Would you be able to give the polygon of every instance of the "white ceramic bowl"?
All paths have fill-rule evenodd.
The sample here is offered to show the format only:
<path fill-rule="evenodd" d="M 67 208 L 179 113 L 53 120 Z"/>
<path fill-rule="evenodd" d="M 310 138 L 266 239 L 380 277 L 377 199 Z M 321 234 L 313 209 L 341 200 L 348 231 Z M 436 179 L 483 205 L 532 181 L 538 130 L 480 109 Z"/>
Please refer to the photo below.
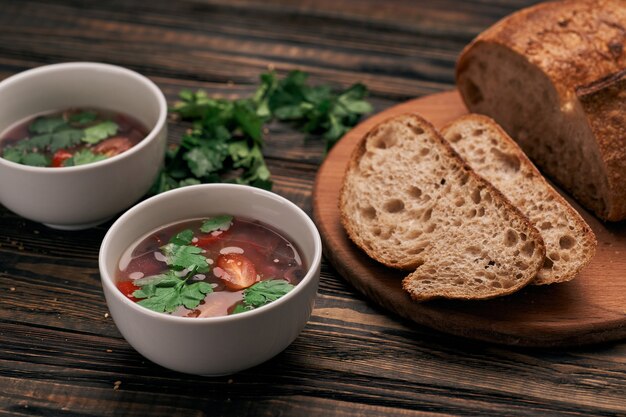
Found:
<path fill-rule="evenodd" d="M 5 79 L 0 84 L 0 102 L 2 106 L 0 113 L 0 133 L 16 122 L 38 113 L 72 107 L 94 107 L 122 112 L 130 115 L 142 122 L 149 128 L 149 133 L 145 139 L 129 150 L 106 160 L 80 166 L 61 168 L 33 167 L 19 164 L 0 158 L 0 203 L 20 216 L 61 229 L 82 229 L 101 223 L 131 205 L 146 193 L 155 180 L 163 160 L 167 136 L 167 103 L 160 89 L 147 78 L 131 70 L 107 64 L 78 62 L 49 65 L 28 70 Z"/>
<path fill-rule="evenodd" d="M 166 192 L 148 199 L 133 207 L 117 219 L 103 239 L 99 256 L 99 264 L 103 288 L 110 313 L 121 334 L 137 351 L 150 360 L 169 369 L 199 375 L 221 375 L 234 373 L 266 361 L 285 349 L 297 336 L 305 325 L 311 314 L 319 280 L 322 251 L 321 239 L 314 224 L 307 214 L 290 201 L 274 193 L 247 186 L 228 184 L 206 184 L 190 186 Z M 152 311 L 136 304 L 123 295 L 115 285 L 115 271 L 124 252 L 140 238 L 160 227 L 183 220 L 206 217 L 218 214 L 228 214 L 256 219 L 280 230 L 299 247 L 309 268 L 304 278 L 289 293 L 277 300 L 257 309 L 231 316 L 204 318 L 185 318 Z"/>

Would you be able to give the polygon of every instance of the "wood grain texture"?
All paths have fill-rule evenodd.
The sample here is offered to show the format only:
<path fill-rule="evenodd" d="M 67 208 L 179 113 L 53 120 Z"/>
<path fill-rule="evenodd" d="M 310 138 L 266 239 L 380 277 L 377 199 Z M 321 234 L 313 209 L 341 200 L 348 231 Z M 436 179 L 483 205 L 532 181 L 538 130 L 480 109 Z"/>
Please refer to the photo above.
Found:
<path fill-rule="evenodd" d="M 458 415 L 555 416 L 626 415 L 626 345 L 618 342 L 589 347 L 540 350 L 499 346 L 450 336 L 401 318 L 374 304 L 340 276 L 334 266 L 324 260 L 319 291 L 311 320 L 293 344 L 269 362 L 229 377 L 203 378 L 171 372 L 146 361 L 124 341 L 109 316 L 101 289 L 97 261 L 99 245 L 111 222 L 80 233 L 56 231 L 23 219 L 0 206 L 0 416 L 447 416 Z M 297 67 L 310 72 L 312 82 L 344 87 L 360 80 L 368 86 L 376 113 L 413 98 L 453 88 L 454 63 L 460 50 L 481 30 L 502 17 L 537 0 L 443 0 L 439 1 L 311 0 L 180 0 L 174 1 L 0 0 L 0 79 L 35 66 L 65 61 L 93 60 L 126 66 L 149 77 L 162 89 L 171 105 L 181 88 L 204 89 L 210 94 L 226 97 L 245 96 L 254 91 L 259 72 L 272 65 L 281 73 Z M 325 156 L 322 141 L 305 137 L 288 127 L 272 124 L 264 152 L 275 181 L 274 190 L 312 214 L 315 175 Z M 173 121 L 169 123 L 171 142 L 179 140 L 186 127 Z"/>
<path fill-rule="evenodd" d="M 464 302 L 442 301 L 416 303 L 401 287 L 401 281 L 408 273 L 387 268 L 370 259 L 363 251 L 350 241 L 341 224 L 338 203 L 343 177 L 354 148 L 373 126 L 391 117 L 405 113 L 417 113 L 439 128 L 468 112 L 456 90 L 417 99 L 392 107 L 366 120 L 346 135 L 331 151 L 318 172 L 313 194 L 315 219 L 322 235 L 326 256 L 342 275 L 358 289 L 384 308 L 418 323 L 458 335 L 487 341 L 524 346 L 556 346 L 588 344 L 626 338 L 626 261 L 623 256 L 626 251 L 626 229 L 623 224 L 604 224 L 570 200 L 592 228 L 598 240 L 598 248 L 592 261 L 573 281 L 557 285 L 524 288 L 511 296 L 480 302 Z"/>

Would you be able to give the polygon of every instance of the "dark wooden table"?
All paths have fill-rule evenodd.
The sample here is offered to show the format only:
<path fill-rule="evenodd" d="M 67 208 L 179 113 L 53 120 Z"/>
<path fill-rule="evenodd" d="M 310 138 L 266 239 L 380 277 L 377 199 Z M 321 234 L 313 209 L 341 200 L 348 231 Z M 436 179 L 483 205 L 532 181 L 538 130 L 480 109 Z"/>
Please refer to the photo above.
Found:
<path fill-rule="evenodd" d="M 543 350 L 505 347 L 461 339 L 418 326 L 378 308 L 349 286 L 325 261 L 315 310 L 305 330 L 288 349 L 264 364 L 232 376 L 208 378 L 185 375 L 163 369 L 144 359 L 124 341 L 108 314 L 100 284 L 97 260 L 99 245 L 110 223 L 82 232 L 60 232 L 23 219 L 0 206 L 0 415 L 79 416 L 159 415 L 168 416 L 226 415 L 230 416 L 531 415 L 626 415 L 626 342 L 576 348 Z M 224 96 L 245 96 L 254 90 L 259 73 L 272 64 L 280 73 L 297 68 L 310 72 L 312 81 L 344 88 L 357 81 L 368 85 L 377 112 L 405 100 L 454 88 L 453 69 L 457 54 L 478 32 L 512 11 L 535 2 L 528 0 L 446 0 L 438 1 L 312 0 L 100 1 L 5 1 L 0 1 L 0 79 L 29 68 L 56 62 L 83 60 L 107 62 L 128 67 L 151 77 L 173 103 L 180 88 L 202 89 Z M 308 140 L 294 130 L 272 125 L 265 154 L 275 182 L 274 190 L 312 213 L 311 189 L 324 155 L 322 141 Z M 170 123 L 170 140 L 177 141 L 183 127 Z"/>

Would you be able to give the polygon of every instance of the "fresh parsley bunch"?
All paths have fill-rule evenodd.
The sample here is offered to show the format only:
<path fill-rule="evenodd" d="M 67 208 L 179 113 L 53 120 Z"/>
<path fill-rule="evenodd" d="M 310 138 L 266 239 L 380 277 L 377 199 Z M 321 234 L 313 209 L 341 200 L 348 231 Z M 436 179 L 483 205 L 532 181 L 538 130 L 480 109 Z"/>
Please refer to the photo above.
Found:
<path fill-rule="evenodd" d="M 325 140 L 327 151 L 360 120 L 361 116 L 372 111 L 372 106 L 364 99 L 367 95 L 367 88 L 362 84 L 358 83 L 353 85 L 343 92 L 336 93 L 327 85 L 312 86 L 307 84 L 308 74 L 301 71 L 291 71 L 284 79 L 279 79 L 273 71 L 261 75 L 261 85 L 253 98 L 258 104 L 257 112 L 260 116 L 285 122 L 291 122 L 304 133 L 319 135 Z"/>
<path fill-rule="evenodd" d="M 233 182 L 268 189 L 272 186 L 270 175 L 262 153 L 264 125 L 275 120 L 292 124 L 305 133 L 320 136 L 326 141 L 326 150 L 330 149 L 347 131 L 357 123 L 361 116 L 372 111 L 371 105 L 365 99 L 368 90 L 361 84 L 355 84 L 343 92 L 335 93 L 327 85 L 313 86 L 307 84 L 308 74 L 301 71 L 291 71 L 281 80 L 274 71 L 261 74 L 261 83 L 252 97 L 232 100 L 210 98 L 203 90 L 195 92 L 184 90 L 179 93 L 180 100 L 170 110 L 182 119 L 191 122 L 192 126 L 183 136 L 179 145 L 170 148 L 167 153 L 164 166 L 152 190 L 154 194 L 190 184 L 217 182 Z"/>
<path fill-rule="evenodd" d="M 203 91 L 193 92 L 185 90 L 180 93 L 181 100 L 174 105 L 172 111 L 183 119 L 192 121 L 192 127 L 183 135 L 180 145 L 170 148 L 166 154 L 165 165 L 152 192 L 158 193 L 185 185 L 226 181 L 250 185 L 267 189 L 271 188 L 270 176 L 261 151 L 263 145 L 262 136 L 263 120 L 256 115 L 256 110 L 251 100 L 247 99 L 234 100 L 216 99 L 211 98 Z"/>

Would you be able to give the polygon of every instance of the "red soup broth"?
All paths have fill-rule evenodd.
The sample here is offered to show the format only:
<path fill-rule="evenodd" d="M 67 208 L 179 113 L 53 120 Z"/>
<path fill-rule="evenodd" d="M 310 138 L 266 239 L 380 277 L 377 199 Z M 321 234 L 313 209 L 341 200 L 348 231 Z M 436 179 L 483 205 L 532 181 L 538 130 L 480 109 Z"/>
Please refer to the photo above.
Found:
<path fill-rule="evenodd" d="M 11 161 L 26 165 L 58 168 L 96 162 L 117 155 L 130 149 L 146 137 L 150 131 L 143 123 L 127 114 L 108 110 L 92 108 L 71 108 L 37 114 L 15 123 L 0 134 L 0 156 Z"/>
<path fill-rule="evenodd" d="M 137 291 L 145 287 L 137 284 L 151 281 L 151 277 L 172 273 L 176 274 L 181 280 L 186 278 L 185 285 L 200 283 L 210 284 L 212 290 L 194 307 L 188 308 L 183 305 L 178 305 L 170 311 L 162 311 L 175 316 L 190 317 L 214 317 L 235 314 L 246 310 L 246 293 L 261 287 L 265 284 L 276 284 L 283 289 L 297 285 L 305 275 L 308 269 L 299 249 L 285 234 L 266 224 L 256 220 L 240 217 L 231 217 L 232 219 L 226 227 L 206 233 L 201 230 L 203 223 L 212 218 L 191 220 L 173 224 L 159 229 L 142 238 L 128 249 L 119 262 L 116 278 L 118 288 L 131 300 L 140 304 L 147 298 L 137 298 Z M 208 269 L 194 273 L 187 268 L 181 271 L 169 264 L 167 247 L 179 236 L 186 233 L 186 237 L 193 236 L 188 245 L 200 249 L 192 251 L 205 257 L 208 265 Z"/>

